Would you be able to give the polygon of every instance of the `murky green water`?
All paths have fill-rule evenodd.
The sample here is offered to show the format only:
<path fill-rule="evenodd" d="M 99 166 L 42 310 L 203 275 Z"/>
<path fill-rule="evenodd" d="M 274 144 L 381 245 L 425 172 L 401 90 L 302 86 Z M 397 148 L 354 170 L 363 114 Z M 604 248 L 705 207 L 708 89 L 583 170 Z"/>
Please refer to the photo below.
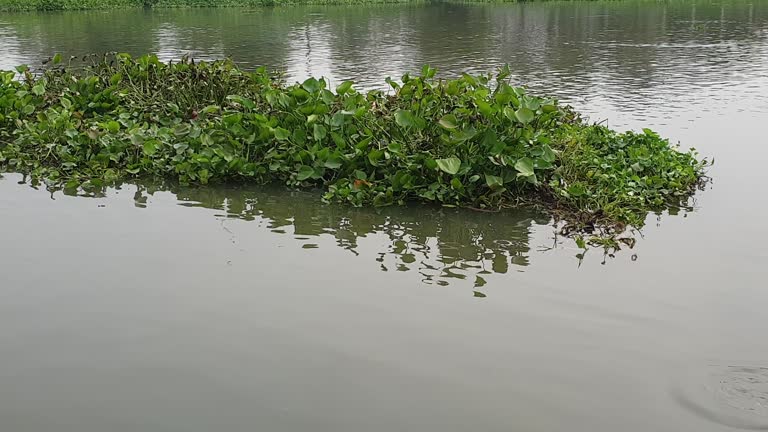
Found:
<path fill-rule="evenodd" d="M 768 1 L 748 0 L 627 2 L 530 3 L 518 5 L 459 5 L 107 12 L 0 15 L 0 69 L 39 61 L 54 52 L 77 55 L 101 51 L 153 52 L 168 60 L 189 53 L 204 59 L 231 56 L 244 66 L 268 65 L 285 71 L 290 80 L 321 74 L 335 81 L 352 78 L 371 88 L 427 62 L 448 75 L 489 70 L 508 61 L 517 79 L 541 93 L 555 94 L 618 129 L 650 127 L 715 159 L 713 186 L 698 195 L 694 212 L 651 219 L 635 249 L 610 258 L 593 249 L 580 261 L 573 245 L 555 237 L 549 219 L 532 211 L 484 213 L 420 206 L 374 210 L 322 205 L 316 194 L 274 188 L 125 185 L 96 196 L 68 196 L 19 183 L 21 176 L 6 173 L 0 184 L 0 428 L 17 432 L 186 431 L 643 431 L 721 431 L 733 428 L 768 430 L 768 292 L 765 267 L 768 208 L 764 125 L 768 124 Z"/>

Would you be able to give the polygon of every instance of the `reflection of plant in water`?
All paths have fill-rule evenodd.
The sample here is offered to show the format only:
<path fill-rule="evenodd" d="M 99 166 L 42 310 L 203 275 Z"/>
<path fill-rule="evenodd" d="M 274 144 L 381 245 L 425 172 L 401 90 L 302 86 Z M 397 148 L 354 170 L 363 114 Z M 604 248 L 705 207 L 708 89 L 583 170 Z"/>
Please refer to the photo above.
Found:
<path fill-rule="evenodd" d="M 272 232 L 289 233 L 306 241 L 308 245 L 314 245 L 313 237 L 332 236 L 339 247 L 358 255 L 360 240 L 375 234 L 388 237 L 387 249 L 378 253 L 376 258 L 382 271 L 413 271 L 418 273 L 424 283 L 447 285 L 451 279 L 469 280 L 478 288 L 485 283 L 482 275 L 509 272 L 510 265 L 527 266 L 529 262 L 529 231 L 533 223 L 546 224 L 551 219 L 532 210 L 519 210 L 500 213 L 477 212 L 421 205 L 417 206 L 375 209 L 322 204 L 312 192 L 288 191 L 282 188 L 198 187 L 139 185 L 134 197 L 137 206 L 146 207 L 147 196 L 159 191 L 169 190 L 176 195 L 181 205 L 221 210 L 226 217 L 252 221 L 261 219 Z"/>

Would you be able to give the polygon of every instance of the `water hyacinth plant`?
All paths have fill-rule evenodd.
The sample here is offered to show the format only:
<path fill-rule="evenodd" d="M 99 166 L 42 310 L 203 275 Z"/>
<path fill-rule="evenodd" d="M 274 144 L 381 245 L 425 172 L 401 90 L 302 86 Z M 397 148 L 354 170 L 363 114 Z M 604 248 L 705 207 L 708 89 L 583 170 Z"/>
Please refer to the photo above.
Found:
<path fill-rule="evenodd" d="M 683 205 L 701 182 L 707 163 L 692 152 L 682 152 L 650 130 L 621 133 L 582 120 L 573 110 L 549 98 L 537 97 L 509 84 L 507 67 L 495 75 L 467 76 L 447 80 L 435 79 L 435 69 L 425 66 L 418 76 L 404 75 L 400 81 L 387 80 L 394 91 L 357 91 L 349 80 L 331 89 L 326 80 L 313 78 L 289 86 L 263 68 L 252 72 L 242 70 L 230 61 L 163 63 L 154 56 L 135 58 L 123 53 L 98 59 L 89 67 L 56 66 L 36 75 L 24 68 L 0 74 L 0 169 L 21 172 L 65 188 L 96 187 L 132 176 L 172 178 L 187 184 L 215 182 L 282 182 L 292 187 L 323 188 L 323 199 L 357 206 L 402 204 L 414 200 L 489 210 L 522 203 L 540 204 L 573 223 L 614 227 L 642 226 L 648 212 Z"/>

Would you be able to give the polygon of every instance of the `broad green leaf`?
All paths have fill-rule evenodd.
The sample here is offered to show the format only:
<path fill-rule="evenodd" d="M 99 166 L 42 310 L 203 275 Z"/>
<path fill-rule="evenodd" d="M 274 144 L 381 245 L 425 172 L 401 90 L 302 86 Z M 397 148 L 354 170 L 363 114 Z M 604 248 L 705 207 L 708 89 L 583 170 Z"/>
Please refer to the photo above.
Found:
<path fill-rule="evenodd" d="M 61 63 L 62 59 L 62 57 L 60 53 L 57 53 L 53 56 L 52 61 L 53 65 L 57 65 Z"/>
<path fill-rule="evenodd" d="M 484 135 L 482 143 L 485 149 L 492 155 L 497 155 L 503 151 L 505 147 L 505 142 L 499 141 L 496 133 L 493 129 L 489 128 Z"/>
<path fill-rule="evenodd" d="M 461 165 L 461 160 L 456 157 L 449 157 L 451 158 L 440 159 L 436 159 L 436 163 L 440 170 L 452 175 L 456 174 L 459 170 Z"/>
<path fill-rule="evenodd" d="M 377 166 L 379 162 L 384 156 L 384 150 L 375 149 L 371 151 L 370 151 L 368 155 L 368 158 L 371 165 Z"/>
<path fill-rule="evenodd" d="M 516 117 L 521 123 L 526 124 L 530 122 L 534 119 L 535 114 L 532 110 L 528 108 L 522 107 L 515 112 Z"/>
<path fill-rule="evenodd" d="M 34 86 L 33 85 L 32 91 L 35 95 L 40 96 L 44 94 L 45 92 L 45 86 L 42 84 L 38 84 Z"/>
<path fill-rule="evenodd" d="M 313 129 L 313 136 L 315 140 L 319 141 L 324 139 L 327 135 L 327 131 L 325 127 L 319 124 L 314 124 Z"/>
<path fill-rule="evenodd" d="M 492 175 L 488 174 L 485 174 L 486 182 L 489 187 L 493 189 L 503 186 L 503 181 L 502 177 Z"/>
<path fill-rule="evenodd" d="M 70 109 L 72 105 L 72 103 L 69 99 L 65 98 L 61 98 L 60 102 L 65 109 Z"/>
<path fill-rule="evenodd" d="M 414 117 L 411 111 L 405 110 L 398 110 L 395 114 L 395 120 L 398 125 L 405 128 L 413 126 L 415 125 Z"/>
<path fill-rule="evenodd" d="M 283 141 L 288 139 L 291 135 L 289 130 L 282 128 L 279 127 L 274 129 L 274 135 L 277 140 Z"/>
<path fill-rule="evenodd" d="M 143 150 L 146 155 L 151 156 L 157 153 L 157 146 L 159 142 L 155 140 L 148 140 L 143 143 Z"/>
<path fill-rule="evenodd" d="M 303 181 L 309 178 L 314 174 L 314 170 L 312 167 L 305 165 L 301 165 L 298 171 L 297 176 L 297 180 L 299 181 Z"/>
<path fill-rule="evenodd" d="M 345 81 L 337 87 L 336 92 L 340 95 L 346 94 L 351 88 L 354 82 L 350 81 Z"/>
<path fill-rule="evenodd" d="M 322 88 L 321 83 L 321 82 L 314 78 L 309 78 L 302 83 L 302 87 L 308 92 L 310 93 L 314 93 L 318 91 Z"/>
<path fill-rule="evenodd" d="M 334 113 L 331 119 L 331 126 L 334 127 L 339 127 L 345 124 L 346 120 L 348 116 L 345 112 L 342 111 Z"/>
<path fill-rule="evenodd" d="M 343 163 L 339 160 L 327 160 L 324 164 L 325 167 L 329 169 L 337 169 L 341 167 Z"/>
<path fill-rule="evenodd" d="M 456 131 L 450 135 L 450 138 L 455 141 L 460 142 L 467 141 L 473 138 L 478 132 L 471 126 L 467 128 L 459 131 Z"/>
<path fill-rule="evenodd" d="M 505 106 L 503 109 L 503 113 L 505 117 L 506 117 L 512 121 L 515 122 L 517 121 L 517 116 L 516 118 L 515 112 L 511 107 Z"/>
<path fill-rule="evenodd" d="M 556 155 L 552 149 L 549 145 L 543 145 L 542 148 L 542 153 L 541 158 L 545 161 L 551 163 L 555 161 L 556 159 Z"/>
<path fill-rule="evenodd" d="M 488 103 L 482 100 L 476 100 L 475 102 L 478 108 L 479 112 L 483 115 L 487 117 L 491 117 L 494 114 L 492 106 Z"/>
<path fill-rule="evenodd" d="M 520 176 L 525 176 L 525 177 L 534 175 L 534 161 L 527 157 L 525 157 L 520 159 L 516 162 L 514 167 L 518 172 Z"/>
<path fill-rule="evenodd" d="M 441 118 L 439 121 L 440 126 L 441 126 L 446 129 L 454 129 L 458 127 L 458 122 L 456 116 L 452 114 L 448 114 Z"/>

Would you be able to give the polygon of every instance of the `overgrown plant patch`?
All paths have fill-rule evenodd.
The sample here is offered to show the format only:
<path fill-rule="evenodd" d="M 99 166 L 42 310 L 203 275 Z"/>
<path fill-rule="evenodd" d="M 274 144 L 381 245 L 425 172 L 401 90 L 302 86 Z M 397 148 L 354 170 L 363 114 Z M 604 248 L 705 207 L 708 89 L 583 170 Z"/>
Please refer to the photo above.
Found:
<path fill-rule="evenodd" d="M 233 182 L 280 182 L 295 188 L 322 188 L 322 199 L 357 206 L 385 206 L 417 201 L 487 210 L 532 203 L 579 227 L 601 227 L 617 233 L 627 226 L 642 227 L 648 213 L 684 206 L 703 180 L 707 163 L 692 150 L 682 151 L 652 131 L 620 132 L 583 120 L 575 111 L 550 98 L 536 96 L 510 84 L 508 67 L 492 75 L 437 79 L 435 70 L 425 65 L 420 74 L 387 81 L 393 91 L 358 91 L 349 80 L 331 89 L 327 80 L 311 78 L 291 86 L 264 69 L 244 71 L 228 60 L 205 62 L 184 61 L 165 63 L 150 55 L 136 58 L 123 54 L 101 58 L 88 67 L 62 66 L 60 56 L 53 59 L 56 66 L 35 75 L 25 68 L 0 73 L 0 170 L 22 172 L 67 189 L 98 187 L 134 176 L 172 178 L 184 183 Z"/>

